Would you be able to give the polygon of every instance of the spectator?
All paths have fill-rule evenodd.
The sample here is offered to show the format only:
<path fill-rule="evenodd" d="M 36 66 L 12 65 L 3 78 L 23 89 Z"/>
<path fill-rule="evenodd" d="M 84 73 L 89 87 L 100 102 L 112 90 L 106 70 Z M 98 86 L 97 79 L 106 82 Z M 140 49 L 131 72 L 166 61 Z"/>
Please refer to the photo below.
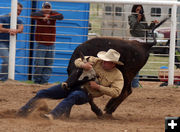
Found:
<path fill-rule="evenodd" d="M 6 81 L 8 78 L 8 72 L 9 56 L 9 41 L 10 35 L 16 35 L 18 33 L 22 33 L 23 31 L 23 24 L 22 19 L 21 21 L 18 17 L 17 20 L 17 29 L 10 29 L 10 25 L 11 15 L 10 13 L 2 16 L 0 16 L 0 56 L 2 60 L 1 70 L 0 79 L 2 81 Z M 23 8 L 22 4 L 18 3 L 17 8 L 17 16 L 19 16 L 20 15 Z"/>
<path fill-rule="evenodd" d="M 102 51 L 97 54 L 98 58 L 96 57 L 90 56 L 88 62 L 84 63 L 80 58 L 75 60 L 75 65 L 80 68 L 82 68 L 86 70 L 90 70 L 93 67 L 98 77 L 99 84 L 98 85 L 95 81 L 91 81 L 83 85 L 84 86 L 84 90 L 80 88 L 82 86 L 73 86 L 73 88 L 69 88 L 72 90 L 62 89 L 61 84 L 57 85 L 45 90 L 41 90 L 25 105 L 18 111 L 18 115 L 22 116 L 26 116 L 31 112 L 32 112 L 35 106 L 37 100 L 44 98 L 59 99 L 65 98 L 57 105 L 55 109 L 53 109 L 50 113 L 45 115 L 45 117 L 51 119 L 55 119 L 60 118 L 63 114 L 67 112 L 69 113 L 70 112 L 73 105 L 79 105 L 87 103 L 89 100 L 89 94 L 93 97 L 99 97 L 103 95 L 107 95 L 114 98 L 119 96 L 123 87 L 124 83 L 124 80 L 121 72 L 116 68 L 116 64 L 121 65 L 123 65 L 123 63 L 119 61 L 120 55 L 118 52 L 110 48 L 107 52 L 103 51 Z"/>
<path fill-rule="evenodd" d="M 46 2 L 42 4 L 42 10 L 31 14 L 31 17 L 36 20 L 36 26 L 35 39 L 37 43 L 36 44 L 35 62 L 34 75 L 33 77 L 34 83 L 42 84 L 47 83 L 50 77 L 49 75 L 52 73 L 52 69 L 51 67 L 53 64 L 54 52 L 55 48 L 55 44 L 54 44 L 56 37 L 56 20 L 61 20 L 63 19 L 63 15 L 57 12 L 52 10 L 52 7 L 50 3 L 48 2 Z"/>
<path fill-rule="evenodd" d="M 130 30 L 131 38 L 129 39 L 133 40 L 132 39 L 140 41 L 145 41 L 148 34 L 147 35 L 147 30 L 150 29 L 152 29 L 158 21 L 157 20 L 153 21 L 152 22 L 149 27 L 148 25 L 145 18 L 143 6 L 141 5 L 133 5 L 131 12 L 131 14 L 132 15 L 128 16 L 128 22 L 130 26 Z M 139 87 L 139 75 L 137 72 L 137 74 L 133 80 L 132 83 L 132 87 L 135 88 Z"/>

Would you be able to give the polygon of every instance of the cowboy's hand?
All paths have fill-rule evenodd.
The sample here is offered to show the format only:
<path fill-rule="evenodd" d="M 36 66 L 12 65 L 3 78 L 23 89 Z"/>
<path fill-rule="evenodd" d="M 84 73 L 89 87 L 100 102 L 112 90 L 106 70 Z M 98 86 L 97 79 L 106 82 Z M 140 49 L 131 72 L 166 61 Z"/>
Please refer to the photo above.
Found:
<path fill-rule="evenodd" d="M 88 62 L 87 62 L 83 64 L 82 63 L 81 68 L 83 68 L 85 70 L 90 70 L 92 67 L 92 63 Z"/>
<path fill-rule="evenodd" d="M 90 81 L 89 84 L 92 89 L 94 89 L 98 90 L 100 87 L 95 81 Z"/>

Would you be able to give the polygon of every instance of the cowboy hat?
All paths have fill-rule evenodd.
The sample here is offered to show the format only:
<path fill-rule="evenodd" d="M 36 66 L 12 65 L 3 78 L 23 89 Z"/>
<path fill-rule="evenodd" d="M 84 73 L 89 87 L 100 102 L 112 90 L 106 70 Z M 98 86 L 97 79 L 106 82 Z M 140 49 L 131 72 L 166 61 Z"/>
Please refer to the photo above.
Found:
<path fill-rule="evenodd" d="M 103 51 L 98 52 L 97 56 L 102 60 L 106 61 L 110 61 L 115 63 L 119 65 L 124 65 L 120 60 L 119 62 L 120 54 L 120 53 L 113 49 L 109 49 L 107 52 Z"/>

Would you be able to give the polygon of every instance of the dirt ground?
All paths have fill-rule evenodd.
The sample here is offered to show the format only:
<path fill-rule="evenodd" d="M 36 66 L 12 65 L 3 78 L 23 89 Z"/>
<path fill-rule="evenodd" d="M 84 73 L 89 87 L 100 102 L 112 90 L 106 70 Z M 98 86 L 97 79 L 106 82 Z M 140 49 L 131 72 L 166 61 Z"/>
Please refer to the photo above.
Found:
<path fill-rule="evenodd" d="M 133 93 L 121 104 L 113 114 L 114 119 L 98 119 L 95 115 L 90 109 L 89 104 L 85 104 L 80 106 L 74 106 L 71 113 L 70 119 L 60 119 L 51 121 L 44 119 L 40 116 L 42 113 L 46 113 L 50 110 L 54 108 L 60 100 L 43 100 L 40 105 L 31 115 L 26 118 L 18 117 L 16 115 L 17 110 L 23 105 L 41 89 L 47 88 L 55 84 L 44 85 L 28 84 L 16 81 L 12 81 L 8 80 L 8 81 L 0 83 L 0 132 L 165 132 L 165 117 L 170 116 L 180 116 L 180 89 L 176 86 L 163 87 L 159 87 L 160 82 L 141 82 L 142 88 L 133 89 Z M 102 110 L 110 97 L 104 96 L 99 98 L 95 99 L 96 105 L 97 103 Z"/>

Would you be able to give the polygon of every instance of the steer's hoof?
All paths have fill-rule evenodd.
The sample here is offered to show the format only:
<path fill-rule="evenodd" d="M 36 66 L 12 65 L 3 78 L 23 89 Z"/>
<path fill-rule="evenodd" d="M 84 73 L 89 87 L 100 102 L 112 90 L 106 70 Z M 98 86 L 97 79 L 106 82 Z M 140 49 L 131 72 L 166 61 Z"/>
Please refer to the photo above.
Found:
<path fill-rule="evenodd" d="M 115 118 L 111 115 L 113 114 L 108 114 L 106 113 L 102 115 L 99 119 L 111 120 L 115 120 Z"/>

